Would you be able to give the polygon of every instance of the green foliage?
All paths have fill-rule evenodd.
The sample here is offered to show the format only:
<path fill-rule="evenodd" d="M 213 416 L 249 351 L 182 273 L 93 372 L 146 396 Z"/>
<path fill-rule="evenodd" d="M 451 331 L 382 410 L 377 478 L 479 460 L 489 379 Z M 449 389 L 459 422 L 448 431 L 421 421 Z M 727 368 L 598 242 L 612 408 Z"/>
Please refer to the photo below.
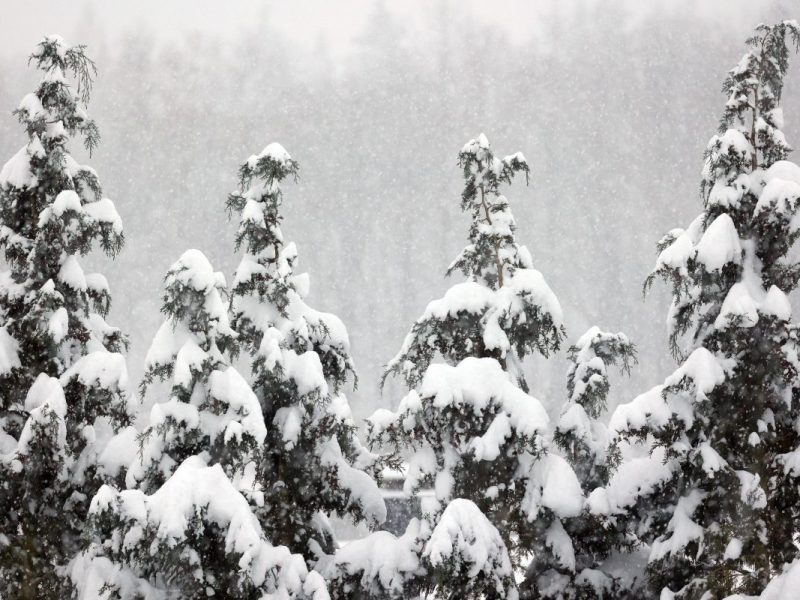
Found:
<path fill-rule="evenodd" d="M 8 598 L 67 597 L 72 587 L 64 567 L 79 550 L 88 501 L 104 480 L 97 464 L 96 430 L 117 430 L 131 423 L 124 386 L 127 379 L 123 358 L 116 354 L 128 346 L 124 333 L 104 322 L 112 301 L 103 275 L 84 274 L 77 259 L 90 253 L 96 245 L 112 259 L 124 245 L 121 221 L 110 200 L 103 198 L 100 183 L 92 168 L 80 165 L 69 155 L 67 143 L 77 136 L 91 152 L 100 140 L 98 130 L 85 111 L 96 69 L 83 46 L 68 47 L 59 36 L 48 36 L 39 43 L 30 60 L 43 75 L 36 91 L 24 97 L 15 113 L 29 141 L 10 161 L 0 182 L 0 243 L 8 270 L 0 275 L 0 324 L 12 353 L 11 368 L 0 373 L 0 438 L 5 456 L 0 462 L 0 526 L 0 594 Z M 26 397 L 40 381 L 50 381 L 64 398 L 66 415 Z M 77 84 L 76 94 L 65 77 L 70 73 Z M 102 385 L 97 372 L 105 372 Z"/>
<path fill-rule="evenodd" d="M 800 523 L 796 473 L 784 466 L 800 443 L 796 427 L 800 414 L 793 399 L 798 393 L 798 327 L 791 322 L 786 295 L 796 287 L 798 266 L 788 256 L 799 236 L 792 222 L 800 204 L 797 198 L 775 189 L 788 183 L 773 168 L 797 168 L 785 161 L 790 149 L 782 132 L 781 96 L 791 48 L 800 49 L 800 31 L 795 23 L 788 21 L 772 26 L 761 25 L 747 42 L 748 52 L 726 78 L 722 91 L 728 96 L 718 133 L 708 143 L 701 187 L 704 211 L 687 230 L 673 230 L 658 243 L 659 260 L 645 287 L 658 276 L 672 288 L 670 345 L 674 355 L 685 363 L 660 387 L 647 394 L 641 409 L 636 400 L 624 411 L 641 410 L 643 414 L 620 431 L 623 440 L 642 443 L 663 453 L 673 475 L 640 497 L 631 514 L 631 525 L 653 549 L 648 570 L 650 593 L 657 596 L 665 586 L 682 599 L 760 593 L 768 580 L 797 555 L 792 541 Z M 677 529 L 694 532 L 682 540 Z"/>

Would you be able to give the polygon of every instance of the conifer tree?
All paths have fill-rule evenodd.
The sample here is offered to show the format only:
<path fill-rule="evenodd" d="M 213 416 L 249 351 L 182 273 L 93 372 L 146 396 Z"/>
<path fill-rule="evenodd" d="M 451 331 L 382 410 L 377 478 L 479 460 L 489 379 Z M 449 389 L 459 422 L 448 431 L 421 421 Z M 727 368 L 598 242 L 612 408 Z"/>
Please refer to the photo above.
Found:
<path fill-rule="evenodd" d="M 585 495 L 589 496 L 596 488 L 606 486 L 618 460 L 604 420 L 610 386 L 608 368 L 618 363 L 623 372 L 629 372 L 631 363 L 637 360 L 635 348 L 625 334 L 605 332 L 593 326 L 568 350 L 567 397 L 554 431 L 554 441 L 577 475 Z M 563 600 L 574 598 L 595 598 L 618 599 L 626 596 L 628 581 L 621 581 L 619 576 L 604 569 L 604 561 L 618 552 L 630 550 L 631 540 L 625 533 L 625 521 L 594 514 L 586 506 L 580 515 L 567 521 L 565 527 L 573 542 L 576 566 L 574 572 L 559 568 L 560 578 L 555 576 L 546 596 Z M 535 576 L 536 569 L 530 569 Z"/>
<path fill-rule="evenodd" d="M 607 407 L 607 399 L 610 386 L 607 367 L 618 364 L 623 372 L 630 373 L 631 362 L 636 362 L 636 349 L 625 334 L 606 332 L 592 326 L 568 351 L 569 366 L 567 374 L 567 401 L 562 409 L 554 434 L 554 440 L 575 471 L 586 494 L 608 483 L 608 472 L 614 461 L 607 456 L 609 445 L 608 431 L 602 419 Z"/>
<path fill-rule="evenodd" d="M 447 276 L 460 270 L 469 280 L 453 286 L 441 300 L 431 303 L 409 332 L 399 353 L 388 363 L 383 380 L 390 375 L 400 375 L 411 389 L 420 383 L 428 366 L 439 355 L 453 365 L 468 356 L 493 358 L 517 378 L 521 388 L 527 392 L 527 385 L 520 369 L 521 360 L 536 353 L 546 356 L 558 349 L 563 337 L 560 305 L 539 271 L 534 269 L 529 249 L 515 242 L 516 225 L 506 197 L 499 192 L 502 184 L 510 184 L 517 174 L 524 173 L 528 177 L 529 167 L 521 152 L 501 158 L 495 156 L 484 134 L 463 146 L 458 158 L 465 182 L 461 200 L 461 209 L 470 215 L 469 243 L 449 266 Z"/>
<path fill-rule="evenodd" d="M 188 457 L 203 454 L 209 464 L 219 464 L 232 479 L 242 474 L 246 466 L 254 467 L 257 450 L 263 443 L 266 431 L 258 402 L 250 387 L 236 369 L 226 362 L 223 353 L 238 342 L 236 334 L 231 328 L 224 299 L 225 281 L 221 273 L 214 271 L 205 256 L 197 250 L 187 250 L 166 274 L 162 310 L 167 317 L 158 330 L 145 359 L 145 373 L 139 388 L 143 396 L 153 381 L 171 379 L 170 398 L 153 406 L 147 430 L 140 436 L 138 456 L 127 472 L 127 486 L 150 494 L 160 488 L 178 466 Z"/>
<path fill-rule="evenodd" d="M 459 498 L 449 503 L 437 520 L 432 531 L 429 522 L 412 519 L 405 533 L 398 537 L 386 531 L 376 531 L 363 538 L 351 541 L 336 552 L 332 565 L 326 574 L 332 598 L 346 600 L 388 599 L 479 598 L 518 598 L 511 560 L 506 545 L 497 529 L 473 502 Z"/>
<path fill-rule="evenodd" d="M 328 598 L 320 575 L 308 573 L 303 558 L 269 542 L 251 508 L 264 503 L 260 481 L 256 480 L 258 453 L 267 434 L 258 400 L 242 376 L 226 362 L 222 353 L 238 341 L 228 322 L 227 307 L 223 299 L 225 280 L 198 250 L 186 251 L 166 275 L 162 311 L 168 316 L 157 333 L 146 358 L 146 369 L 142 384 L 142 394 L 155 379 L 171 379 L 169 398 L 152 406 L 148 429 L 140 436 L 137 457 L 127 472 L 128 490 L 120 491 L 106 484 L 93 499 L 89 513 L 92 544 L 72 571 L 82 597 L 135 598 L 174 595 L 184 598 L 215 596 L 256 599 L 264 596 Z"/>
<path fill-rule="evenodd" d="M 400 374 L 412 389 L 395 412 L 380 410 L 369 419 L 370 442 L 389 451 L 388 462 L 395 463 L 409 456 L 405 491 L 411 495 L 423 488 L 433 488 L 435 499 L 424 507 L 425 527 L 421 527 L 423 578 L 417 585 L 431 593 L 472 598 L 508 598 L 517 596 L 516 585 L 501 556 L 507 555 L 513 566 L 524 565 L 532 552 L 568 570 L 574 570 L 574 553 L 561 519 L 578 515 L 584 500 L 576 476 L 564 459 L 548 451 L 548 415 L 538 400 L 528 394 L 520 360 L 536 352 L 545 355 L 558 348 L 563 336 L 560 305 L 540 273 L 533 268 L 529 251 L 514 240 L 515 223 L 507 200 L 500 192 L 501 184 L 509 184 L 516 173 L 528 173 L 528 166 L 521 152 L 501 159 L 495 156 L 484 134 L 466 144 L 458 156 L 465 180 L 461 208 L 471 216 L 470 242 L 447 271 L 461 270 L 469 279 L 450 288 L 441 299 L 431 302 L 412 328 L 397 356 L 387 364 L 386 374 Z M 466 514 L 452 505 L 468 501 L 474 523 L 482 513 L 489 526 L 498 531 L 503 546 L 487 552 L 499 559 L 467 578 L 452 562 L 444 581 L 437 566 L 425 563 L 425 553 L 435 532 L 451 531 L 453 548 L 459 545 L 458 528 L 442 525 L 449 514 Z"/>
<path fill-rule="evenodd" d="M 613 477 L 608 487 L 589 501 L 606 512 L 627 511 L 651 547 L 648 572 L 652 595 L 694 599 L 758 593 L 797 553 L 794 541 L 798 528 L 800 435 L 798 431 L 798 333 L 787 297 L 800 280 L 800 267 L 788 253 L 799 234 L 796 215 L 800 204 L 800 167 L 786 160 L 790 148 L 783 135 L 780 103 L 791 47 L 800 47 L 800 27 L 792 20 L 771 26 L 761 25 L 747 42 L 748 52 L 729 73 L 722 88 L 728 96 L 719 131 L 708 143 L 701 187 L 704 209 L 686 230 L 673 230 L 660 241 L 656 267 L 647 284 L 658 276 L 672 286 L 673 301 L 669 316 L 671 347 L 681 366 L 659 386 L 617 409 L 610 424 L 622 440 L 648 445 L 659 462 L 638 473 L 641 489 L 622 491 L 629 477 Z"/>
<path fill-rule="evenodd" d="M 233 326 L 239 334 L 240 350 L 252 358 L 252 387 L 257 394 L 268 429 L 259 464 L 258 480 L 263 483 L 264 503 L 256 511 L 269 539 L 305 556 L 309 566 L 334 551 L 336 544 L 326 516 L 333 514 L 374 525 L 383 522 L 387 511 L 372 475 L 378 458 L 360 444 L 344 390 L 348 377 L 355 377 L 346 328 L 336 316 L 313 309 L 304 300 L 309 290 L 309 275 L 296 273 L 297 251 L 294 243 L 285 243 L 281 229 L 282 181 L 297 177 L 298 165 L 280 144 L 272 144 L 240 166 L 240 189 L 228 197 L 228 210 L 241 214 L 235 247 L 245 251 L 235 272 L 230 305 Z"/>
<path fill-rule="evenodd" d="M 82 138 L 87 150 L 94 150 L 99 139 L 98 129 L 85 110 L 96 68 L 82 46 L 68 46 L 60 36 L 45 36 L 30 58 L 43 76 L 35 91 L 25 96 L 15 112 L 29 140 L 0 171 L 0 243 L 8 269 L 0 274 L 0 595 L 9 598 L 65 597 L 70 587 L 65 565 L 79 551 L 81 531 L 89 500 L 107 474 L 99 458 L 108 440 L 129 421 L 126 390 L 128 377 L 122 352 L 127 342 L 120 330 L 105 323 L 111 300 L 107 280 L 100 273 L 85 274 L 79 261 L 97 242 L 104 253 L 113 258 L 123 245 L 122 223 L 111 200 L 104 198 L 97 174 L 91 167 L 78 164 L 67 149 L 71 138 Z M 71 75 L 78 84 L 73 88 L 67 79 Z"/>

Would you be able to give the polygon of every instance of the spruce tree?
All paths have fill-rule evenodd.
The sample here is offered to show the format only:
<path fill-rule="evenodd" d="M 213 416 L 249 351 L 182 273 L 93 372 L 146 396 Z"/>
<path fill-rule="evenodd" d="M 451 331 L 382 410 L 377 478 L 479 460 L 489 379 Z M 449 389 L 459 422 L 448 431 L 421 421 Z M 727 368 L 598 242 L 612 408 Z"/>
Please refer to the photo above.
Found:
<path fill-rule="evenodd" d="M 99 140 L 98 129 L 85 110 L 96 68 L 82 46 L 68 46 L 60 36 L 45 36 L 30 58 L 43 76 L 35 91 L 25 96 L 15 112 L 29 140 L 0 171 L 0 243 L 8 269 L 0 274 L 0 595 L 7 598 L 65 597 L 71 587 L 64 568 L 80 547 L 80 536 L 88 503 L 106 474 L 99 458 L 108 440 L 129 421 L 126 391 L 128 377 L 122 352 L 127 342 L 122 332 L 104 321 L 110 306 L 109 286 L 103 274 L 85 274 L 79 262 L 98 243 L 105 254 L 113 258 L 123 245 L 122 223 L 111 200 L 103 196 L 97 173 L 90 167 L 79 164 L 68 152 L 68 142 L 79 137 L 91 153 Z M 74 89 L 67 79 L 70 74 L 77 83 Z"/>
<path fill-rule="evenodd" d="M 233 326 L 240 335 L 238 348 L 251 358 L 251 380 L 267 425 L 267 435 L 259 461 L 258 478 L 263 485 L 264 503 L 256 511 L 269 539 L 305 556 L 310 566 L 334 551 L 336 543 L 326 516 L 333 514 L 373 525 L 383 522 L 387 511 L 372 475 L 378 458 L 361 445 L 344 391 L 349 376 L 355 378 L 347 331 L 337 316 L 315 310 L 304 301 L 309 291 L 309 275 L 296 273 L 297 251 L 294 243 L 285 243 L 281 229 L 282 182 L 297 177 L 298 165 L 280 144 L 272 143 L 259 154 L 251 156 L 240 168 L 240 188 L 228 197 L 228 210 L 240 214 L 235 248 L 245 250 L 232 282 L 230 309 Z"/>
<path fill-rule="evenodd" d="M 704 210 L 686 230 L 673 230 L 660 241 L 657 265 L 646 285 L 658 276 L 672 286 L 673 300 L 669 315 L 671 349 L 681 366 L 659 386 L 617 410 L 611 422 L 622 441 L 644 443 L 661 464 L 640 473 L 640 491 L 619 493 L 626 481 L 614 477 L 598 502 L 608 512 L 628 510 L 645 541 L 651 544 L 648 571 L 651 594 L 679 598 L 719 598 L 731 593 L 755 594 L 797 554 L 794 541 L 798 527 L 798 488 L 800 435 L 798 431 L 798 333 L 787 297 L 800 280 L 800 268 L 789 252 L 799 233 L 796 216 L 800 202 L 800 168 L 786 160 L 790 149 L 783 135 L 780 103 L 791 47 L 800 48 L 800 27 L 792 20 L 771 26 L 761 25 L 747 42 L 748 52 L 729 73 L 722 88 L 728 96 L 718 132 L 707 146 L 701 186 Z"/>
<path fill-rule="evenodd" d="M 308 573 L 302 557 L 268 541 L 252 509 L 265 501 L 255 466 L 267 433 L 258 400 L 242 376 L 226 362 L 223 353 L 238 341 L 228 321 L 224 279 L 198 250 L 188 250 L 172 267 L 166 275 L 162 310 L 167 317 L 155 337 L 146 358 L 146 369 L 142 384 L 142 394 L 155 379 L 171 379 L 169 396 L 152 407 L 148 427 L 140 437 L 137 458 L 127 471 L 128 490 L 120 491 L 109 485 L 102 487 L 92 501 L 88 519 L 93 542 L 72 571 L 82 597 L 137 598 L 174 594 L 186 599 L 213 596 L 256 599 L 272 593 L 282 597 L 328 597 L 320 575 Z"/>
<path fill-rule="evenodd" d="M 554 443 L 570 464 L 578 477 L 585 495 L 589 496 L 596 488 L 606 486 L 619 458 L 610 442 L 610 436 L 604 420 L 610 386 L 608 368 L 618 364 L 623 372 L 630 373 L 631 362 L 636 362 L 636 349 L 624 333 L 609 333 L 592 326 L 568 351 L 567 397 L 554 431 Z M 621 551 L 629 551 L 633 541 L 626 535 L 624 520 L 594 514 L 587 506 L 580 515 L 567 521 L 564 526 L 573 541 L 576 567 L 573 574 L 561 568 L 559 585 L 552 585 L 547 596 L 564 600 L 572 598 L 624 598 L 630 581 L 622 581 L 618 574 L 605 570 L 604 562 Z"/>
<path fill-rule="evenodd" d="M 371 417 L 368 426 L 371 442 L 389 451 L 388 462 L 395 463 L 409 457 L 405 491 L 412 495 L 424 488 L 433 488 L 435 498 L 424 507 L 426 526 L 420 529 L 425 549 L 434 532 L 440 531 L 453 503 L 470 502 L 499 533 L 503 546 L 501 554 L 506 552 L 515 567 L 526 564 L 532 552 L 539 564 L 574 570 L 574 552 L 561 520 L 578 515 L 584 500 L 576 476 L 564 459 L 548 451 L 548 415 L 538 400 L 529 395 L 521 367 L 522 358 L 537 352 L 545 356 L 559 347 L 563 336 L 560 305 L 540 273 L 533 268 L 529 251 L 514 240 L 515 223 L 506 198 L 500 192 L 501 185 L 510 183 L 516 173 L 528 173 L 528 166 L 521 152 L 501 159 L 495 156 L 484 134 L 466 144 L 458 156 L 465 180 L 461 208 L 471 216 L 470 241 L 447 271 L 461 270 L 469 279 L 450 288 L 441 299 L 431 302 L 412 328 L 397 356 L 388 363 L 385 375 L 400 374 L 412 389 L 395 412 L 381 410 Z M 452 564 L 447 582 L 436 575 L 440 570 L 428 568 L 420 586 L 432 593 L 493 598 L 516 597 L 516 585 L 500 560 L 469 579 Z M 531 594 L 539 594 L 542 581 L 535 584 Z"/>

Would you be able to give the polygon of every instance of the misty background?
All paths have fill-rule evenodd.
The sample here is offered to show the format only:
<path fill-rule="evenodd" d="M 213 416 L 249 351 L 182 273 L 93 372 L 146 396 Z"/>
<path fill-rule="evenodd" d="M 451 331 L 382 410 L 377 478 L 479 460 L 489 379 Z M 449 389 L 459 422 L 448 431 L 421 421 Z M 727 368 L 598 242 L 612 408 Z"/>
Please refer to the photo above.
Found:
<path fill-rule="evenodd" d="M 569 343 L 552 358 L 527 361 L 527 377 L 533 393 L 554 410 L 565 398 L 566 347 L 592 325 L 626 333 L 639 347 L 640 361 L 629 379 L 615 378 L 611 403 L 625 402 L 654 385 L 675 367 L 667 347 L 665 323 L 670 298 L 660 285 L 642 300 L 642 283 L 655 262 L 655 243 L 668 229 L 687 226 L 701 209 L 699 186 L 703 149 L 716 129 L 725 99 L 719 91 L 724 77 L 745 51 L 744 42 L 758 23 L 800 16 L 790 2 L 739 0 L 653 2 L 581 0 L 558 2 L 359 1 L 278 3 L 162 1 L 8 2 L 0 26 L 0 163 L 6 162 L 27 140 L 11 112 L 38 81 L 26 59 L 43 34 L 59 33 L 71 44 L 85 43 L 99 70 L 89 110 L 103 137 L 91 160 L 72 144 L 73 155 L 94 167 L 124 220 L 127 244 L 113 263 L 91 255 L 86 262 L 109 277 L 114 301 L 109 321 L 130 334 L 129 369 L 137 384 L 148 345 L 160 322 L 161 282 L 166 270 L 186 248 L 200 248 L 229 281 L 239 258 L 232 247 L 236 222 L 227 221 L 225 196 L 237 186 L 237 166 L 272 141 L 280 141 L 300 164 L 301 180 L 284 188 L 284 236 L 298 244 L 300 268 L 311 275 L 310 305 L 337 314 L 348 328 L 359 377 L 358 389 L 348 394 L 357 419 L 380 407 L 395 408 L 406 389 L 396 380 L 381 393 L 378 384 L 383 364 L 395 354 L 416 317 L 460 277 L 444 278 L 446 268 L 466 242 L 469 219 L 459 210 L 461 179 L 455 156 L 466 141 L 484 131 L 499 155 L 522 151 L 531 165 L 530 185 L 519 182 L 506 191 L 517 221 L 517 240 L 525 244 L 564 308 Z M 791 65 L 784 96 L 787 139 L 800 145 L 800 70 L 796 59 Z"/>

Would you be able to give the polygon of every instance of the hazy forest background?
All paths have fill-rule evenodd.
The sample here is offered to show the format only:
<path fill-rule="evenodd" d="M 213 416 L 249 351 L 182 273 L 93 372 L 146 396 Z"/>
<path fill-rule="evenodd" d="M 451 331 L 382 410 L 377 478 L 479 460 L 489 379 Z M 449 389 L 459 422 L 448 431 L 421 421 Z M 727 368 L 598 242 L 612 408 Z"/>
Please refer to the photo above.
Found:
<path fill-rule="evenodd" d="M 702 153 L 722 111 L 721 81 L 743 52 L 743 42 L 759 21 L 773 22 L 791 15 L 792 3 L 743 0 L 648 2 L 463 3 L 452 0 L 413 3 L 348 1 L 343 3 L 303 2 L 289 15 L 281 5 L 248 3 L 142 2 L 121 7 L 114 3 L 11 2 L 0 27 L 0 156 L 10 157 L 26 140 L 11 112 L 35 83 L 35 70 L 26 68 L 27 56 L 43 34 L 61 33 L 70 44 L 86 43 L 100 70 L 90 109 L 101 130 L 102 142 L 91 162 L 124 219 L 127 245 L 113 265 L 101 265 L 111 284 L 114 303 L 109 321 L 130 333 L 129 369 L 137 380 L 148 345 L 160 322 L 160 279 L 185 248 L 200 248 L 229 278 L 238 260 L 233 250 L 234 223 L 227 220 L 223 201 L 236 186 L 237 165 L 272 141 L 280 141 L 301 165 L 301 181 L 285 188 L 285 237 L 297 241 L 302 269 L 311 273 L 311 305 L 338 314 L 348 326 L 359 376 L 358 390 L 349 394 L 357 417 L 397 404 L 403 391 L 396 382 L 381 393 L 377 387 L 382 365 L 395 354 L 411 324 L 432 297 L 449 287 L 443 272 L 465 242 L 468 219 L 459 212 L 460 177 L 455 156 L 465 141 L 484 131 L 500 155 L 522 150 L 532 166 L 530 185 L 517 184 L 508 193 L 518 224 L 518 234 L 563 305 L 570 343 L 590 325 L 625 331 L 639 347 L 640 363 L 630 379 L 615 384 L 611 408 L 661 381 L 674 365 L 666 345 L 667 294 L 658 285 L 643 302 L 642 284 L 655 260 L 655 242 L 670 228 L 687 226 L 700 209 L 699 186 Z M 552 408 L 564 400 L 564 351 L 554 359 L 527 364 L 533 393 Z M 800 73 L 793 62 L 783 97 L 789 143 L 800 145 Z"/>

